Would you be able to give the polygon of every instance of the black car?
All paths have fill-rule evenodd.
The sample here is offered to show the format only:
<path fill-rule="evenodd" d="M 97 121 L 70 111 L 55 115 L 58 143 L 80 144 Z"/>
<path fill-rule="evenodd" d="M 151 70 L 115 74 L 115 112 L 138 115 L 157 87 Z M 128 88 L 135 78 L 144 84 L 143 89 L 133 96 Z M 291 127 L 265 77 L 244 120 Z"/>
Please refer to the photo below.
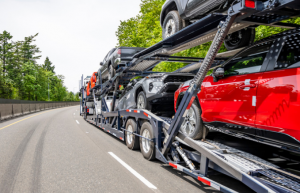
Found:
<path fill-rule="evenodd" d="M 193 23 L 211 13 L 227 13 L 228 8 L 233 4 L 235 0 L 167 0 L 163 5 L 160 17 L 160 21 L 163 31 L 163 39 L 167 38 L 172 35 L 179 31 L 183 28 Z M 254 42 L 255 34 L 255 27 L 249 27 L 228 35 L 224 42 L 227 49 L 231 50 L 247 46 Z M 254 1 L 248 0 L 254 3 Z"/>
<path fill-rule="evenodd" d="M 98 72 L 99 75 L 101 73 L 103 81 L 104 80 L 110 79 L 115 75 L 115 71 L 120 67 L 122 67 L 126 66 L 126 63 L 132 60 L 132 56 L 141 51 L 145 49 L 146 48 L 134 47 L 118 47 L 120 48 L 115 48 L 111 49 L 105 57 L 101 63 L 100 61 L 100 66 L 101 66 Z"/>

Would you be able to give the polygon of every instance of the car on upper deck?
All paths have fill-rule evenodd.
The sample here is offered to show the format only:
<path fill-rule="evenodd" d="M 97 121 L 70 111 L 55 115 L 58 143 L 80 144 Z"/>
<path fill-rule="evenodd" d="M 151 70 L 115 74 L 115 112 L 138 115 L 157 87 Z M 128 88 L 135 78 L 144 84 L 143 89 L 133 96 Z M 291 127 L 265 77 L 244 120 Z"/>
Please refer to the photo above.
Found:
<path fill-rule="evenodd" d="M 133 56 L 137 53 L 145 49 L 146 48 L 134 47 L 117 47 L 119 48 L 114 48 L 109 51 L 105 57 L 101 63 L 100 61 L 100 68 L 98 71 L 98 75 L 102 74 L 101 75 L 102 80 L 108 80 L 114 77 L 116 70 L 120 67 L 125 67 L 127 62 L 129 62 L 132 60 L 132 56 Z"/>
<path fill-rule="evenodd" d="M 204 17 L 212 13 L 218 13 L 227 14 L 227 12 L 230 7 L 237 0 L 167 0 L 162 7 L 160 18 L 160 23 L 163 31 L 162 34 L 164 40 L 182 29 Z M 253 43 L 255 36 L 255 25 L 250 27 L 246 28 L 228 35 L 224 41 L 225 45 L 228 50 L 232 50 L 243 47 L 247 46 Z M 255 6 L 255 0 L 246 0 L 247 6 Z"/>
<path fill-rule="evenodd" d="M 205 78 L 201 86 L 201 89 L 188 112 L 185 120 L 181 127 L 181 131 L 190 137 L 195 139 L 203 137 L 198 135 L 205 127 L 212 131 L 218 131 L 231 135 L 273 145 L 295 151 L 300 152 L 300 123 L 299 119 L 300 105 L 300 28 L 296 28 L 270 37 L 262 40 L 244 49 L 218 67 L 214 69 L 213 73 Z M 175 93 L 174 104 L 175 109 L 177 109 L 189 85 L 189 82 L 184 82 Z"/>

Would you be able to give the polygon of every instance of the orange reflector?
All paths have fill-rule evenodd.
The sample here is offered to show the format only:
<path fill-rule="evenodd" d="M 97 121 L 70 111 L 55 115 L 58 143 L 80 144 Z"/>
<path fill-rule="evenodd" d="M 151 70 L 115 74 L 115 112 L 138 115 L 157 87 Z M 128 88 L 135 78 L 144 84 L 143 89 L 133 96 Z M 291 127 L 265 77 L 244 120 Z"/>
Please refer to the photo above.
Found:
<path fill-rule="evenodd" d="M 169 162 L 169 165 L 175 168 L 176 169 L 177 169 L 177 165 L 173 164 L 174 163 Z"/>
<path fill-rule="evenodd" d="M 136 110 L 134 110 L 134 113 L 138 113 L 138 111 Z"/>
<path fill-rule="evenodd" d="M 198 180 L 210 186 L 211 184 L 209 181 L 202 178 L 198 176 Z"/>
<path fill-rule="evenodd" d="M 148 114 L 144 112 L 143 114 L 148 117 Z"/>

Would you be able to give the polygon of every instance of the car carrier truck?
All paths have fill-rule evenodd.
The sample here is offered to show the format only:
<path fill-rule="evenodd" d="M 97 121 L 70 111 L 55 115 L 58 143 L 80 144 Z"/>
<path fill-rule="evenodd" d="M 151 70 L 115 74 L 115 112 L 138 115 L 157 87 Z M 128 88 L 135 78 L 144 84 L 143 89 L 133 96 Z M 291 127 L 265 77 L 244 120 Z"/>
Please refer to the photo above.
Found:
<path fill-rule="evenodd" d="M 229 34 L 254 24 L 289 28 L 300 33 L 300 27 L 280 21 L 300 15 L 300 0 L 269 0 L 264 2 L 251 0 L 235 1 L 229 9 L 227 14 L 210 14 L 160 42 L 134 55 L 131 61 L 117 70 L 115 76 L 105 82 L 101 82 L 92 89 L 90 97 L 82 98 L 82 106 L 87 101 L 94 102 L 95 109 L 100 104 L 101 112 L 91 115 L 84 114 L 85 120 L 106 132 L 125 142 L 129 149 L 140 149 L 144 158 L 150 161 L 156 159 L 218 190 L 222 192 L 237 192 L 223 184 L 212 180 L 209 176 L 211 171 L 222 173 L 239 181 L 258 193 L 275 193 L 300 192 L 300 175 L 253 154 L 210 139 L 206 139 L 206 134 L 209 130 L 204 130 L 202 140 L 193 140 L 180 132 L 180 128 L 185 118 L 187 113 L 196 97 L 197 93 L 201 91 L 201 85 L 209 69 L 213 66 L 219 66 L 215 59 L 225 38 Z M 197 71 L 195 77 L 191 80 L 187 89 L 178 106 L 174 117 L 161 117 L 145 109 L 126 109 L 117 111 L 113 110 L 116 104 L 119 85 L 125 85 L 135 76 L 147 76 L 153 73 L 148 71 L 161 61 L 189 61 L 194 58 L 171 56 L 173 54 L 210 41 L 212 43 L 206 57 L 180 70 L 185 73 L 188 69 Z M 108 109 L 105 96 L 113 91 L 112 108 Z M 287 32 L 283 38 L 274 36 L 278 45 L 286 39 L 291 37 L 291 33 Z M 220 71 L 214 71 L 214 78 L 219 78 L 224 74 Z M 300 161 L 289 158 L 285 159 L 295 163 Z M 219 58 L 228 54 L 236 51 L 230 51 L 230 53 L 219 54 Z M 280 51 L 275 48 L 274 53 Z M 271 55 L 268 60 L 274 59 Z M 81 92 L 85 91 L 83 86 Z M 283 159 L 283 155 L 278 155 Z"/>

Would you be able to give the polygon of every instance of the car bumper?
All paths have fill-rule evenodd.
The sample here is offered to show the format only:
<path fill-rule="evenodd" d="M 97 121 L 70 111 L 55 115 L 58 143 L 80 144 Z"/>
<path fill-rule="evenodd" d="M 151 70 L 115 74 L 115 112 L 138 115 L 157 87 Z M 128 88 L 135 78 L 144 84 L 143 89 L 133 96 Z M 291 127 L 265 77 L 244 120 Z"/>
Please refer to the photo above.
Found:
<path fill-rule="evenodd" d="M 158 103 L 163 103 L 168 102 L 173 103 L 174 101 L 174 94 L 172 93 L 159 93 L 161 94 L 156 94 L 148 98 L 148 100 L 151 104 Z"/>

